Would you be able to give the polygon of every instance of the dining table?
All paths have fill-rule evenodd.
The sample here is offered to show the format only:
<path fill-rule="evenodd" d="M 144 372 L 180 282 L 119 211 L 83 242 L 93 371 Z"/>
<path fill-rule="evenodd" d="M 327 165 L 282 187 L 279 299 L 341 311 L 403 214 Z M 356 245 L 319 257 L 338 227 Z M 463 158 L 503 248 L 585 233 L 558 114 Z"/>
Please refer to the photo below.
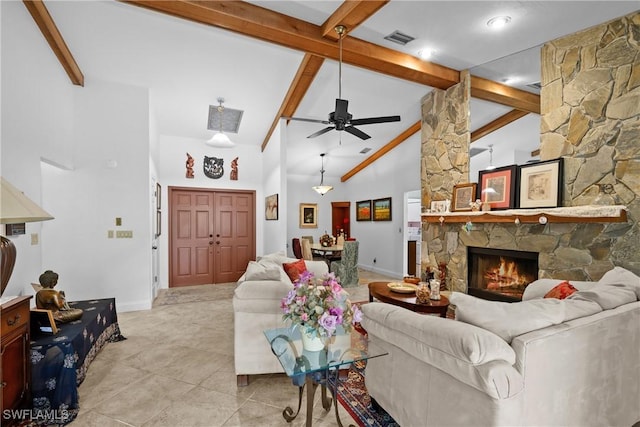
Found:
<path fill-rule="evenodd" d="M 343 249 L 343 245 L 339 245 L 323 246 L 319 243 L 312 243 L 310 246 L 312 253 L 315 253 L 324 258 L 327 262 L 329 264 L 331 260 L 337 259 L 340 255 Z"/>

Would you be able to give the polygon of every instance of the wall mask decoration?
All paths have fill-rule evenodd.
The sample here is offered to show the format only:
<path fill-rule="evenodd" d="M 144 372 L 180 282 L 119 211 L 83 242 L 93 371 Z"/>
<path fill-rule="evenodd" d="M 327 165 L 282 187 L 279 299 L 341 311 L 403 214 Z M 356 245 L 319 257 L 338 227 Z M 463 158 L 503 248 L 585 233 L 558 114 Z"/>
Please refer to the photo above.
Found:
<path fill-rule="evenodd" d="M 194 160 L 192 156 L 187 152 L 186 155 L 187 155 L 186 166 L 186 178 L 193 179 L 194 177 L 194 172 L 193 168 L 194 164 Z"/>
<path fill-rule="evenodd" d="M 231 167 L 230 180 L 234 180 L 234 181 L 238 180 L 238 157 L 237 157 L 233 159 L 231 163 Z"/>
<path fill-rule="evenodd" d="M 214 179 L 218 179 L 222 177 L 224 173 L 223 165 L 225 161 L 221 158 L 204 156 L 203 170 L 205 175 L 210 178 Z"/>

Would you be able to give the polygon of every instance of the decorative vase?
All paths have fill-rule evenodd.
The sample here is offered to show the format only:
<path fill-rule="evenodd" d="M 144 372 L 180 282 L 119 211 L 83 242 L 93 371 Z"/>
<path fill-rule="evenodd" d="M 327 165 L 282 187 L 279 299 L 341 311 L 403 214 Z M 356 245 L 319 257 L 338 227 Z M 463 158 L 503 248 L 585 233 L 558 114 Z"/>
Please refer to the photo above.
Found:
<path fill-rule="evenodd" d="M 300 328 L 300 333 L 301 333 L 303 349 L 309 351 L 319 351 L 324 349 L 324 339 L 318 335 L 315 331 L 309 333 L 306 328 L 301 325 Z"/>

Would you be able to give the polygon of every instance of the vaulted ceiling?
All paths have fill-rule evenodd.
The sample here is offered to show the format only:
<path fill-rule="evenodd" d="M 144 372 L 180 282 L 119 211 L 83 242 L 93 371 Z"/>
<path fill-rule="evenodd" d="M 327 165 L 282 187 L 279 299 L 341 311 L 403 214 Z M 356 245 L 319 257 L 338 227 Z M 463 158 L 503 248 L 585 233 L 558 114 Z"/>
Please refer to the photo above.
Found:
<path fill-rule="evenodd" d="M 418 136 L 421 98 L 435 87 L 444 89 L 458 82 L 460 70 L 470 69 L 472 76 L 472 129 L 476 138 L 532 112 L 540 112 L 537 92 L 526 85 L 539 82 L 539 56 L 537 48 L 544 42 L 637 10 L 637 1 L 538 1 L 516 2 L 492 1 L 253 1 L 249 2 L 155 1 L 134 0 L 125 2 L 105 1 L 53 1 L 45 3 L 86 84 L 98 79 L 148 87 L 160 134 L 207 140 L 213 132 L 207 129 L 208 108 L 223 96 L 227 107 L 245 111 L 238 134 L 230 134 L 235 143 L 265 146 L 280 118 L 293 116 L 326 120 L 338 95 L 338 44 L 334 26 L 344 24 L 349 32 L 343 40 L 342 97 L 349 100 L 349 110 L 355 118 L 400 115 L 401 122 L 362 126 L 371 138 L 365 142 L 345 132 L 332 131 L 312 140 L 305 137 L 322 128 L 322 124 L 292 121 L 287 126 L 288 173 L 318 176 L 319 154 L 327 151 L 325 178 L 346 179 L 397 144 Z M 529 149 L 537 144 L 539 131 L 524 139 L 520 120 L 502 128 L 500 138 Z M 496 15 L 509 15 L 512 21 L 501 33 L 490 30 L 485 23 Z M 404 47 L 383 38 L 396 30 L 416 38 Z M 34 18 L 42 14 L 39 1 L 27 2 Z M 430 60 L 418 59 L 418 50 L 435 49 Z M 520 75 L 520 82 L 502 84 L 505 78 Z M 69 74 L 74 76 L 74 65 L 67 62 Z M 359 154 L 364 147 L 372 148 L 367 154 Z"/>

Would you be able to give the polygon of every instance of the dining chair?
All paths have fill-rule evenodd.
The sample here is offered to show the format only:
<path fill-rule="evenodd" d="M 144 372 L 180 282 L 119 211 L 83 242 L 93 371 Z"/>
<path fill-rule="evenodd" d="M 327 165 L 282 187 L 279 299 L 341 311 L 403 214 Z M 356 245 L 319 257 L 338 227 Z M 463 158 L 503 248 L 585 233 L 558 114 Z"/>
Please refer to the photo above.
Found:
<path fill-rule="evenodd" d="M 299 238 L 293 238 L 292 241 L 292 248 L 294 256 L 298 259 L 302 259 L 303 257 L 301 243 Z"/>
<path fill-rule="evenodd" d="M 351 287 L 359 285 L 358 264 L 358 257 L 359 241 L 345 241 L 343 246 L 342 257 L 341 261 L 335 261 L 331 262 L 330 271 L 334 273 L 340 280 L 343 287 Z"/>
<path fill-rule="evenodd" d="M 301 238 L 300 241 L 302 252 L 302 258 L 306 260 L 313 260 L 313 257 L 310 245 L 312 244 L 305 238 Z"/>
<path fill-rule="evenodd" d="M 301 236 L 301 239 L 307 239 L 312 245 L 314 242 L 313 236 Z"/>

